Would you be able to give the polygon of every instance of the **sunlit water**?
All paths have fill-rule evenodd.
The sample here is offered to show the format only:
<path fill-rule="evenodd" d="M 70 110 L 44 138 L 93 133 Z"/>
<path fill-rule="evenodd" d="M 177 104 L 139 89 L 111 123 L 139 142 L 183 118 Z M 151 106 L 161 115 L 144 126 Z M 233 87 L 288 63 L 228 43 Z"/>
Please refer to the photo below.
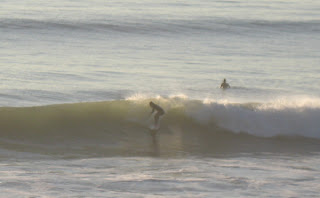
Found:
<path fill-rule="evenodd" d="M 236 1 L 165 1 L 161 2 L 143 1 L 112 1 L 64 1 L 46 2 L 26 1 L 22 2 L 8 1 L 3 3 L 0 15 L 1 53 L 1 106 L 35 105 L 70 102 L 122 99 L 136 93 L 167 96 L 173 94 L 184 94 L 189 97 L 199 99 L 208 98 L 252 102 L 271 100 L 278 97 L 319 97 L 319 48 L 320 44 L 319 23 L 319 3 L 312 1 L 272 1 L 250 1 L 246 2 Z M 222 94 L 219 88 L 222 79 L 226 78 L 234 89 Z"/>
<path fill-rule="evenodd" d="M 263 155 L 259 157 L 246 156 L 233 158 L 198 159 L 194 158 L 176 159 L 132 158 L 107 158 L 72 160 L 50 160 L 7 162 L 0 164 L 1 171 L 0 196 L 5 197 L 9 196 L 16 197 L 130 197 L 255 197 L 318 197 L 320 176 L 319 178 L 319 155 L 314 157 L 302 157 L 292 156 L 288 157 Z"/>
<path fill-rule="evenodd" d="M 176 1 L 104 1 L 100 0 L 88 1 L 15 1 L 2 1 L 0 12 L 0 107 L 39 106 L 53 104 L 118 100 L 137 100 L 151 98 L 171 98 L 175 96 L 188 100 L 202 101 L 210 111 L 191 112 L 199 121 L 212 115 L 219 126 L 237 133 L 243 132 L 264 137 L 292 134 L 316 139 L 314 143 L 319 148 L 320 89 L 320 2 L 308 0 L 304 1 L 263 0 L 259 1 L 211 1 L 207 0 L 191 1 L 182 0 Z M 222 155 L 206 157 L 190 154 L 166 157 L 162 156 L 128 157 L 124 154 L 117 157 L 90 158 L 96 154 L 68 158 L 39 154 L 35 145 L 22 145 L 15 142 L 0 147 L 0 197 L 206 197 L 317 197 L 319 192 L 319 150 L 306 151 L 296 154 L 267 150 L 271 153 L 238 153 L 226 156 Z M 218 88 L 225 77 L 232 88 L 224 91 Z M 0 141 L 5 142 L 9 141 L 1 136 Z M 252 106 L 257 103 L 261 105 L 257 108 Z M 250 109 L 243 109 L 242 104 Z M 235 103 L 241 106 L 231 106 Z"/>

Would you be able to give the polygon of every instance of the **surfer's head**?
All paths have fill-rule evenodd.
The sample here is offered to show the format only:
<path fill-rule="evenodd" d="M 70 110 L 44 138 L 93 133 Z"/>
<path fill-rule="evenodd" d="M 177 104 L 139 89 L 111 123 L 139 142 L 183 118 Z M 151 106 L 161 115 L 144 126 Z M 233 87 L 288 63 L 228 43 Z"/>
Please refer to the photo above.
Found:
<path fill-rule="evenodd" d="M 151 100 L 149 103 L 150 106 L 153 106 L 154 104 Z"/>

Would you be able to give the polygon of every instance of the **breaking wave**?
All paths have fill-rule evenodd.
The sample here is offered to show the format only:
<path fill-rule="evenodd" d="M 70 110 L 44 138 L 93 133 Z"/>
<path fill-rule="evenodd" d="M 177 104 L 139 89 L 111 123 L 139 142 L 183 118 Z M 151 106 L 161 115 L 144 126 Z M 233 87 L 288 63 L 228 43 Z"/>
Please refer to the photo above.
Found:
<path fill-rule="evenodd" d="M 38 152 L 69 153 L 79 153 L 85 153 L 105 155 L 129 155 L 150 154 L 149 146 L 153 145 L 151 150 L 158 149 L 167 155 L 175 155 L 172 153 L 196 152 L 204 154 L 212 153 L 237 152 L 252 150 L 270 151 L 279 145 L 283 148 L 302 149 L 306 146 L 315 146 L 319 150 L 320 142 L 320 104 L 318 99 L 292 102 L 279 100 L 272 103 L 263 104 L 259 103 L 230 103 L 207 100 L 190 100 L 184 97 L 152 98 L 130 97 L 126 100 L 55 105 L 31 107 L 1 107 L 0 112 L 0 142 L 2 149 Z M 167 111 L 161 122 L 161 128 L 156 134 L 148 129 L 153 122 L 148 103 L 150 99 L 159 104 Z"/>

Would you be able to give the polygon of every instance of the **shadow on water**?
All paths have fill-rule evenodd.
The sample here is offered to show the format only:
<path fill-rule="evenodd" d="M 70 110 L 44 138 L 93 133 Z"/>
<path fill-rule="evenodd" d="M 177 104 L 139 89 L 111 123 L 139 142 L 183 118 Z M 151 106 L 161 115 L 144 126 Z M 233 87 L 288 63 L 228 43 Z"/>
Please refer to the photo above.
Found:
<path fill-rule="evenodd" d="M 159 143 L 157 135 L 157 131 L 152 131 L 151 129 L 150 133 L 152 134 L 150 134 L 152 138 L 152 148 L 153 152 L 152 156 L 155 157 L 160 157 L 160 154 Z"/>
<path fill-rule="evenodd" d="M 49 156 L 66 158 L 99 157 L 110 157 L 119 156 L 123 157 L 138 156 L 161 157 L 183 157 L 187 156 L 210 157 L 230 157 L 239 156 L 245 154 L 251 154 L 258 155 L 263 153 L 267 153 L 291 155 L 310 155 L 320 151 L 320 140 L 297 137 L 283 137 L 265 138 L 257 137 L 246 134 L 235 134 L 225 131 L 202 131 L 193 132 L 192 128 L 184 129 L 178 126 L 170 126 L 166 129 L 160 129 L 157 133 L 151 132 L 147 129 L 142 129 L 134 131 L 130 130 L 130 126 L 121 126 L 124 128 L 113 131 L 105 130 L 100 133 L 93 133 L 89 130 L 85 132 L 78 129 L 80 135 L 70 136 L 56 134 L 49 137 L 44 137 L 30 138 L 29 136 L 0 138 L 1 149 L 38 154 Z"/>

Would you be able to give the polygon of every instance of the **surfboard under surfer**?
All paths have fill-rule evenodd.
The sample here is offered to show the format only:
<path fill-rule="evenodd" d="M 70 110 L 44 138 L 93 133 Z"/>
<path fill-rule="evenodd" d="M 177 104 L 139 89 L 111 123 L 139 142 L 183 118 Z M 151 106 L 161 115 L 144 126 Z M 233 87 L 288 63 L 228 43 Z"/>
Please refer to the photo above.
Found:
<path fill-rule="evenodd" d="M 165 112 L 160 106 L 156 104 L 151 101 L 150 102 L 149 104 L 152 109 L 151 115 L 152 114 L 156 111 L 157 112 L 154 117 L 155 122 L 155 126 L 157 126 L 160 116 L 161 116 L 165 114 Z"/>

